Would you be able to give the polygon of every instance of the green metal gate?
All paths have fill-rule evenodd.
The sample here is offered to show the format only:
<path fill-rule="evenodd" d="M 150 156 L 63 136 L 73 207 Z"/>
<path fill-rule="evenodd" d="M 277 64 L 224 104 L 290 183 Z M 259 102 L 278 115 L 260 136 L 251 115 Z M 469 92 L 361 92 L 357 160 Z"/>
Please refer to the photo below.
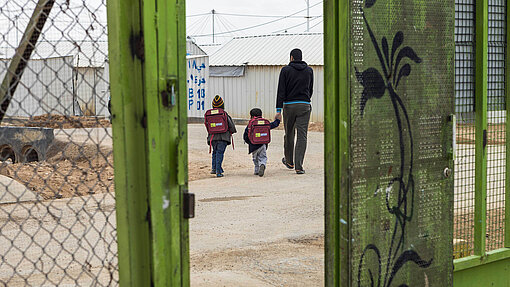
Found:
<path fill-rule="evenodd" d="M 415 1 L 325 1 L 326 27 L 325 45 L 327 94 L 326 101 L 326 281 L 328 286 L 450 286 L 510 286 L 510 235 L 509 194 L 506 189 L 510 182 L 508 164 L 508 112 L 507 66 L 508 6 L 506 2 L 497 0 Z M 409 47 L 400 66 L 393 62 L 405 45 Z"/>
<path fill-rule="evenodd" d="M 326 60 L 327 66 L 326 159 L 337 159 L 326 161 L 326 204 L 327 208 L 326 281 L 328 286 L 448 286 L 452 284 L 453 162 L 452 138 L 454 123 L 454 4 L 450 1 L 425 1 L 353 0 L 353 1 L 326 1 Z"/>
<path fill-rule="evenodd" d="M 108 2 L 109 43 L 112 101 L 113 131 L 117 197 L 120 285 L 125 286 L 189 286 L 188 218 L 193 216 L 193 196 L 187 192 L 187 133 L 185 47 L 185 0 L 126 1 L 114 0 Z"/>

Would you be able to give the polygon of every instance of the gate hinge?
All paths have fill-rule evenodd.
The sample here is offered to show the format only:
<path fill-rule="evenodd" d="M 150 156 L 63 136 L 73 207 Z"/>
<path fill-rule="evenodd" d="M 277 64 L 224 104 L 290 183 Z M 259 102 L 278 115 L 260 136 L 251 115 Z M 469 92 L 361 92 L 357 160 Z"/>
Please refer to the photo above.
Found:
<path fill-rule="evenodd" d="M 141 119 L 140 123 L 142 127 L 142 128 L 146 129 L 147 127 L 147 116 L 144 110 L 144 113 Z"/>
<path fill-rule="evenodd" d="M 136 35 L 132 34 L 131 33 L 130 40 L 130 44 L 131 52 L 132 56 L 137 58 L 143 62 L 145 58 L 144 43 L 144 39 L 143 34 Z"/>
<path fill-rule="evenodd" d="M 485 149 L 487 145 L 487 130 L 483 130 L 483 148 Z"/>
<path fill-rule="evenodd" d="M 195 195 L 192 193 L 184 192 L 183 195 L 183 202 L 184 218 L 186 219 L 190 219 L 195 217 Z"/>

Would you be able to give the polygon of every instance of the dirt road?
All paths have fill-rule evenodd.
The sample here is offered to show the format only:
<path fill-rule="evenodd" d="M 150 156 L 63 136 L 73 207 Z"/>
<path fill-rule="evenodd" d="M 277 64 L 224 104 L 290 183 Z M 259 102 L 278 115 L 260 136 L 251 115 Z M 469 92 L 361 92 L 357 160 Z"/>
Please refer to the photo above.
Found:
<path fill-rule="evenodd" d="M 283 131 L 275 130 L 271 133 L 273 138 L 268 150 L 269 163 L 266 174 L 263 178 L 253 175 L 253 164 L 242 139 L 243 127 L 238 127 L 239 134 L 235 136 L 235 151 L 228 147 L 225 160 L 225 177 L 217 179 L 208 174 L 210 167 L 210 158 L 205 141 L 205 131 L 202 125 L 189 125 L 189 157 L 190 163 L 202 165 L 202 169 L 192 169 L 199 174 L 189 174 L 193 178 L 205 178 L 190 182 L 190 190 L 196 194 L 197 199 L 196 218 L 190 221 L 190 237 L 192 286 L 323 286 L 323 214 L 324 210 L 323 165 L 323 134 L 315 132 L 309 134 L 307 153 L 304 166 L 307 172 L 305 175 L 297 175 L 292 171 L 285 168 L 281 163 L 283 151 Z"/>

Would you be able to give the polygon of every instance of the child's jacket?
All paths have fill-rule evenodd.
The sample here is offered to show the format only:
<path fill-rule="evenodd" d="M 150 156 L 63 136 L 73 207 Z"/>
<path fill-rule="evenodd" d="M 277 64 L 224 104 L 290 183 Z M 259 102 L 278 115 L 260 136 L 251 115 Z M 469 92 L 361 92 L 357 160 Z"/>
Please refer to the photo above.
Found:
<path fill-rule="evenodd" d="M 262 144 L 252 144 L 249 139 L 248 132 L 248 125 L 245 129 L 244 134 L 244 140 L 249 146 L 249 153 L 251 153 L 257 150 L 261 147 L 262 147 Z M 280 120 L 279 119 L 275 119 L 270 125 L 270 128 L 273 129 L 279 126 L 280 122 Z M 266 145 L 267 147 L 267 144 Z"/>

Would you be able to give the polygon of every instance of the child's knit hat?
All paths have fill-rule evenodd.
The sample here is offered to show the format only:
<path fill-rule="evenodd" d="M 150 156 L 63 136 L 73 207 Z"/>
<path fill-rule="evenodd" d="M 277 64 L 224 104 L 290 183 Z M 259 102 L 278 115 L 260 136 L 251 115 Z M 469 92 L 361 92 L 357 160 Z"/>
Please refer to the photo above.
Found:
<path fill-rule="evenodd" d="M 224 102 L 222 98 L 218 95 L 217 94 L 213 100 L 212 105 L 213 108 L 222 108 L 224 106 Z"/>

